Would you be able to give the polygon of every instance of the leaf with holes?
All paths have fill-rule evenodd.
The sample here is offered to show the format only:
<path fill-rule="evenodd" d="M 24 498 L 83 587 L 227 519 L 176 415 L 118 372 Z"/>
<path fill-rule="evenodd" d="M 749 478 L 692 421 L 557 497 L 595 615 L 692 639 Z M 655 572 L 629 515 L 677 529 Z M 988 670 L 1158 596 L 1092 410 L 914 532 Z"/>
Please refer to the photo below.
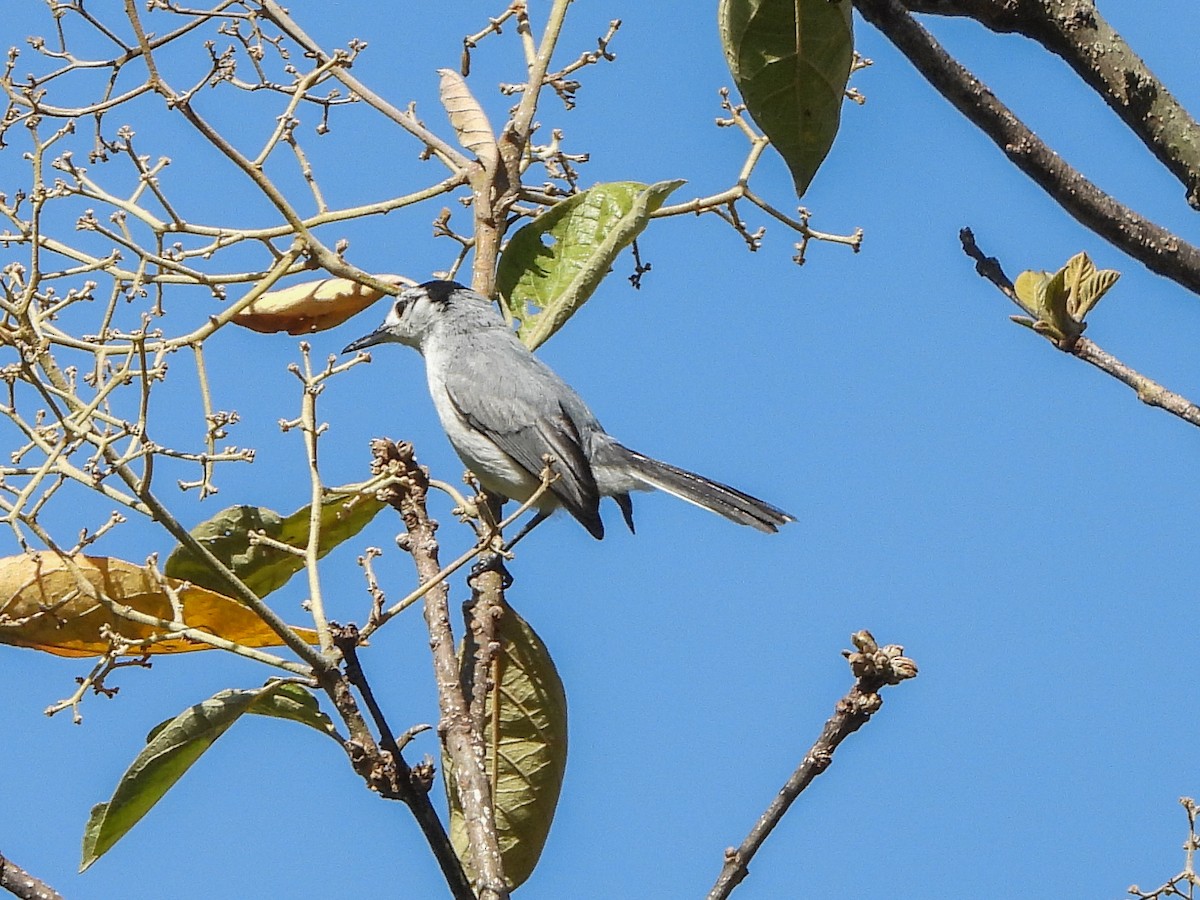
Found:
<path fill-rule="evenodd" d="M 798 196 L 803 196 L 836 137 L 853 57 L 852 8 L 851 0 L 721 0 L 718 13 L 720 37 L 731 73 L 749 113 L 785 161 L 791 173 Z"/>
<path fill-rule="evenodd" d="M 652 214 L 662 206 L 668 196 L 685 182 L 677 180 L 648 185 L 636 182 L 603 183 L 561 201 L 518 230 L 512 237 L 501 256 L 497 272 L 497 286 L 503 300 L 514 317 L 520 320 L 519 336 L 532 350 L 546 341 L 589 299 L 622 251 L 645 229 Z"/>
<path fill-rule="evenodd" d="M 496 629 L 501 647 L 493 662 L 492 680 L 496 687 L 490 693 L 486 711 L 485 752 L 505 876 L 513 890 L 530 876 L 539 858 L 550 829 L 561 788 L 567 758 L 567 714 L 565 690 L 546 647 L 528 624 L 507 605 Z M 459 857 L 470 870 L 465 822 L 450 758 L 443 756 L 443 769 L 450 808 L 450 838 Z M 461 652 L 465 690 L 470 697 L 470 675 L 474 662 L 475 646 L 469 642 Z"/>

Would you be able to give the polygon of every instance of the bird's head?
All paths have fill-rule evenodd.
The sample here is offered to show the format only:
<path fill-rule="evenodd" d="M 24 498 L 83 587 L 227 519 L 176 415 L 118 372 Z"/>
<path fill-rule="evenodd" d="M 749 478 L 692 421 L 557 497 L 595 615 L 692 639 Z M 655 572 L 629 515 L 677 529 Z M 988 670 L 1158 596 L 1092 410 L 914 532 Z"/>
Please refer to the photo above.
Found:
<path fill-rule="evenodd" d="M 374 331 L 352 342 L 344 348 L 343 353 L 353 352 L 382 343 L 393 342 L 420 348 L 428 336 L 438 330 L 449 327 L 462 328 L 477 328 L 486 320 L 499 318 L 494 306 L 486 298 L 459 283 L 450 281 L 430 281 L 407 289 L 397 295 L 383 323 Z"/>

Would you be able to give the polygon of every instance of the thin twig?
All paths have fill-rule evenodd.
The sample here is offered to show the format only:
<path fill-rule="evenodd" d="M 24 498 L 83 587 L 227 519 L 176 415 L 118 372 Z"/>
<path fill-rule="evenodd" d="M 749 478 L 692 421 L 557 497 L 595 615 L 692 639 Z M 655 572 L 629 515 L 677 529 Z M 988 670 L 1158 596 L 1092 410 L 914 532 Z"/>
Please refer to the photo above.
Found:
<path fill-rule="evenodd" d="M 763 226 L 752 232 L 748 230 L 737 211 L 737 204 L 742 200 L 749 202 L 786 227 L 800 235 L 794 259 L 798 264 L 803 264 L 807 247 L 811 240 L 844 244 L 857 253 L 861 248 L 864 236 L 861 227 L 846 235 L 815 231 L 809 227 L 810 213 L 801 207 L 798 217 L 793 218 L 758 196 L 749 187 L 750 178 L 770 143 L 768 138 L 757 130 L 747 117 L 745 104 L 733 103 L 728 87 L 720 89 L 721 107 L 729 117 L 716 119 L 716 126 L 724 128 L 737 128 L 750 143 L 747 155 L 733 185 L 719 192 L 679 203 L 663 206 L 651 213 L 651 218 L 714 213 L 728 223 L 746 242 L 751 251 L 759 249 L 766 230 Z"/>
<path fill-rule="evenodd" d="M 851 636 L 856 651 L 843 651 L 857 680 L 854 686 L 836 705 L 834 714 L 827 721 L 820 736 L 739 847 L 726 849 L 724 866 L 707 900 L 724 900 L 748 874 L 749 863 L 772 830 L 776 827 L 799 794 L 832 763 L 833 753 L 844 739 L 863 726 L 882 705 L 880 691 L 884 686 L 897 684 L 918 674 L 915 663 L 903 655 L 903 648 L 895 644 L 880 648 L 868 631 L 861 631 Z"/>
<path fill-rule="evenodd" d="M 1135 884 L 1127 888 L 1127 893 L 1138 900 L 1162 900 L 1169 897 L 1181 897 L 1187 900 L 1195 900 L 1200 881 L 1195 869 L 1195 854 L 1200 848 L 1200 835 L 1197 831 L 1197 818 L 1200 811 L 1195 800 L 1189 797 L 1182 797 L 1179 802 L 1183 806 L 1188 819 L 1188 836 L 1184 843 L 1185 861 L 1183 870 L 1156 889 L 1147 892 L 1142 890 Z"/>
<path fill-rule="evenodd" d="M 318 440 L 325 426 L 318 425 L 316 415 L 316 399 L 322 391 L 324 378 L 320 375 L 314 375 L 311 362 L 311 345 L 302 341 L 300 345 L 304 369 L 293 366 L 289 367 L 302 380 L 301 429 L 303 435 L 310 478 L 310 498 L 308 532 L 304 555 L 309 591 L 309 608 L 324 652 L 328 653 L 332 646 L 332 639 L 323 601 L 318 563 L 321 555 L 321 537 L 324 490 L 318 465 Z"/>
<path fill-rule="evenodd" d="M 411 111 L 407 112 L 400 110 L 376 94 L 351 74 L 343 65 L 334 70 L 335 77 L 371 106 L 395 122 L 428 147 L 455 174 L 465 173 L 470 161 L 458 150 L 427 129 Z M 326 52 L 310 37 L 304 32 L 283 7 L 273 0 L 262 0 L 262 10 L 280 29 L 321 63 L 329 61 L 335 56 Z"/>
<path fill-rule="evenodd" d="M 1069 346 L 1061 346 L 1052 339 L 1052 345 L 1085 361 L 1133 389 L 1141 401 L 1147 405 L 1160 408 L 1200 428 L 1200 406 L 1131 368 L 1088 338 L 1080 337 Z M 976 272 L 992 284 L 1014 303 L 1020 306 L 1013 284 L 996 258 L 987 256 L 978 246 L 970 228 L 960 230 L 960 238 L 965 253 L 976 261 Z"/>

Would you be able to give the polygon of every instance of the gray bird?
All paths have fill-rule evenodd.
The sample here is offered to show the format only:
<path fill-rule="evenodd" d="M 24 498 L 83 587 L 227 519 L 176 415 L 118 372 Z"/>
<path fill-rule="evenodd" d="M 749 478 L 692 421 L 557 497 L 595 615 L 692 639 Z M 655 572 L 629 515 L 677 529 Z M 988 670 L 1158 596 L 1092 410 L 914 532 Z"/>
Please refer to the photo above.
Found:
<path fill-rule="evenodd" d="M 491 300 L 457 282 L 431 281 L 401 292 L 380 328 L 346 346 L 344 353 L 391 341 L 416 348 L 424 357 L 430 394 L 444 429 L 457 454 L 490 494 L 524 503 L 540 485 L 544 454 L 552 454 L 557 478 L 538 502 L 538 513 L 518 538 L 562 506 L 598 540 L 605 532 L 598 508 L 601 496 L 613 496 L 631 532 L 634 528 L 630 491 L 659 489 L 739 523 L 770 533 L 795 518 L 774 506 L 735 489 L 630 450 L 606 433 L 579 394 L 522 344 Z"/>

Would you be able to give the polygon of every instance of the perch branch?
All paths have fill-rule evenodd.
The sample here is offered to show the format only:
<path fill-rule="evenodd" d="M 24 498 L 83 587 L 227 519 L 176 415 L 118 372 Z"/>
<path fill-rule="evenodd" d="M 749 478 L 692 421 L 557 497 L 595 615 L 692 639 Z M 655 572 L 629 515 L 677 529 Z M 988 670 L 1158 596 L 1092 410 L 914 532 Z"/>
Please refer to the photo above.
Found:
<path fill-rule="evenodd" d="M 502 859 L 496 831 L 490 783 L 483 762 L 483 737 L 473 729 L 468 702 L 464 695 L 450 620 L 447 586 L 444 581 L 425 595 L 424 608 L 429 633 L 441 718 L 437 729 L 455 772 L 459 798 L 466 825 L 469 849 L 479 900 L 508 900 L 509 890 L 503 874 Z M 439 575 L 438 546 L 435 535 L 437 523 L 429 518 L 425 504 L 429 478 L 414 458 L 411 445 L 379 440 L 372 442 L 373 468 L 396 475 L 393 485 L 381 492 L 381 497 L 400 513 L 407 530 L 402 546 L 411 553 L 421 581 L 429 581 Z"/>

